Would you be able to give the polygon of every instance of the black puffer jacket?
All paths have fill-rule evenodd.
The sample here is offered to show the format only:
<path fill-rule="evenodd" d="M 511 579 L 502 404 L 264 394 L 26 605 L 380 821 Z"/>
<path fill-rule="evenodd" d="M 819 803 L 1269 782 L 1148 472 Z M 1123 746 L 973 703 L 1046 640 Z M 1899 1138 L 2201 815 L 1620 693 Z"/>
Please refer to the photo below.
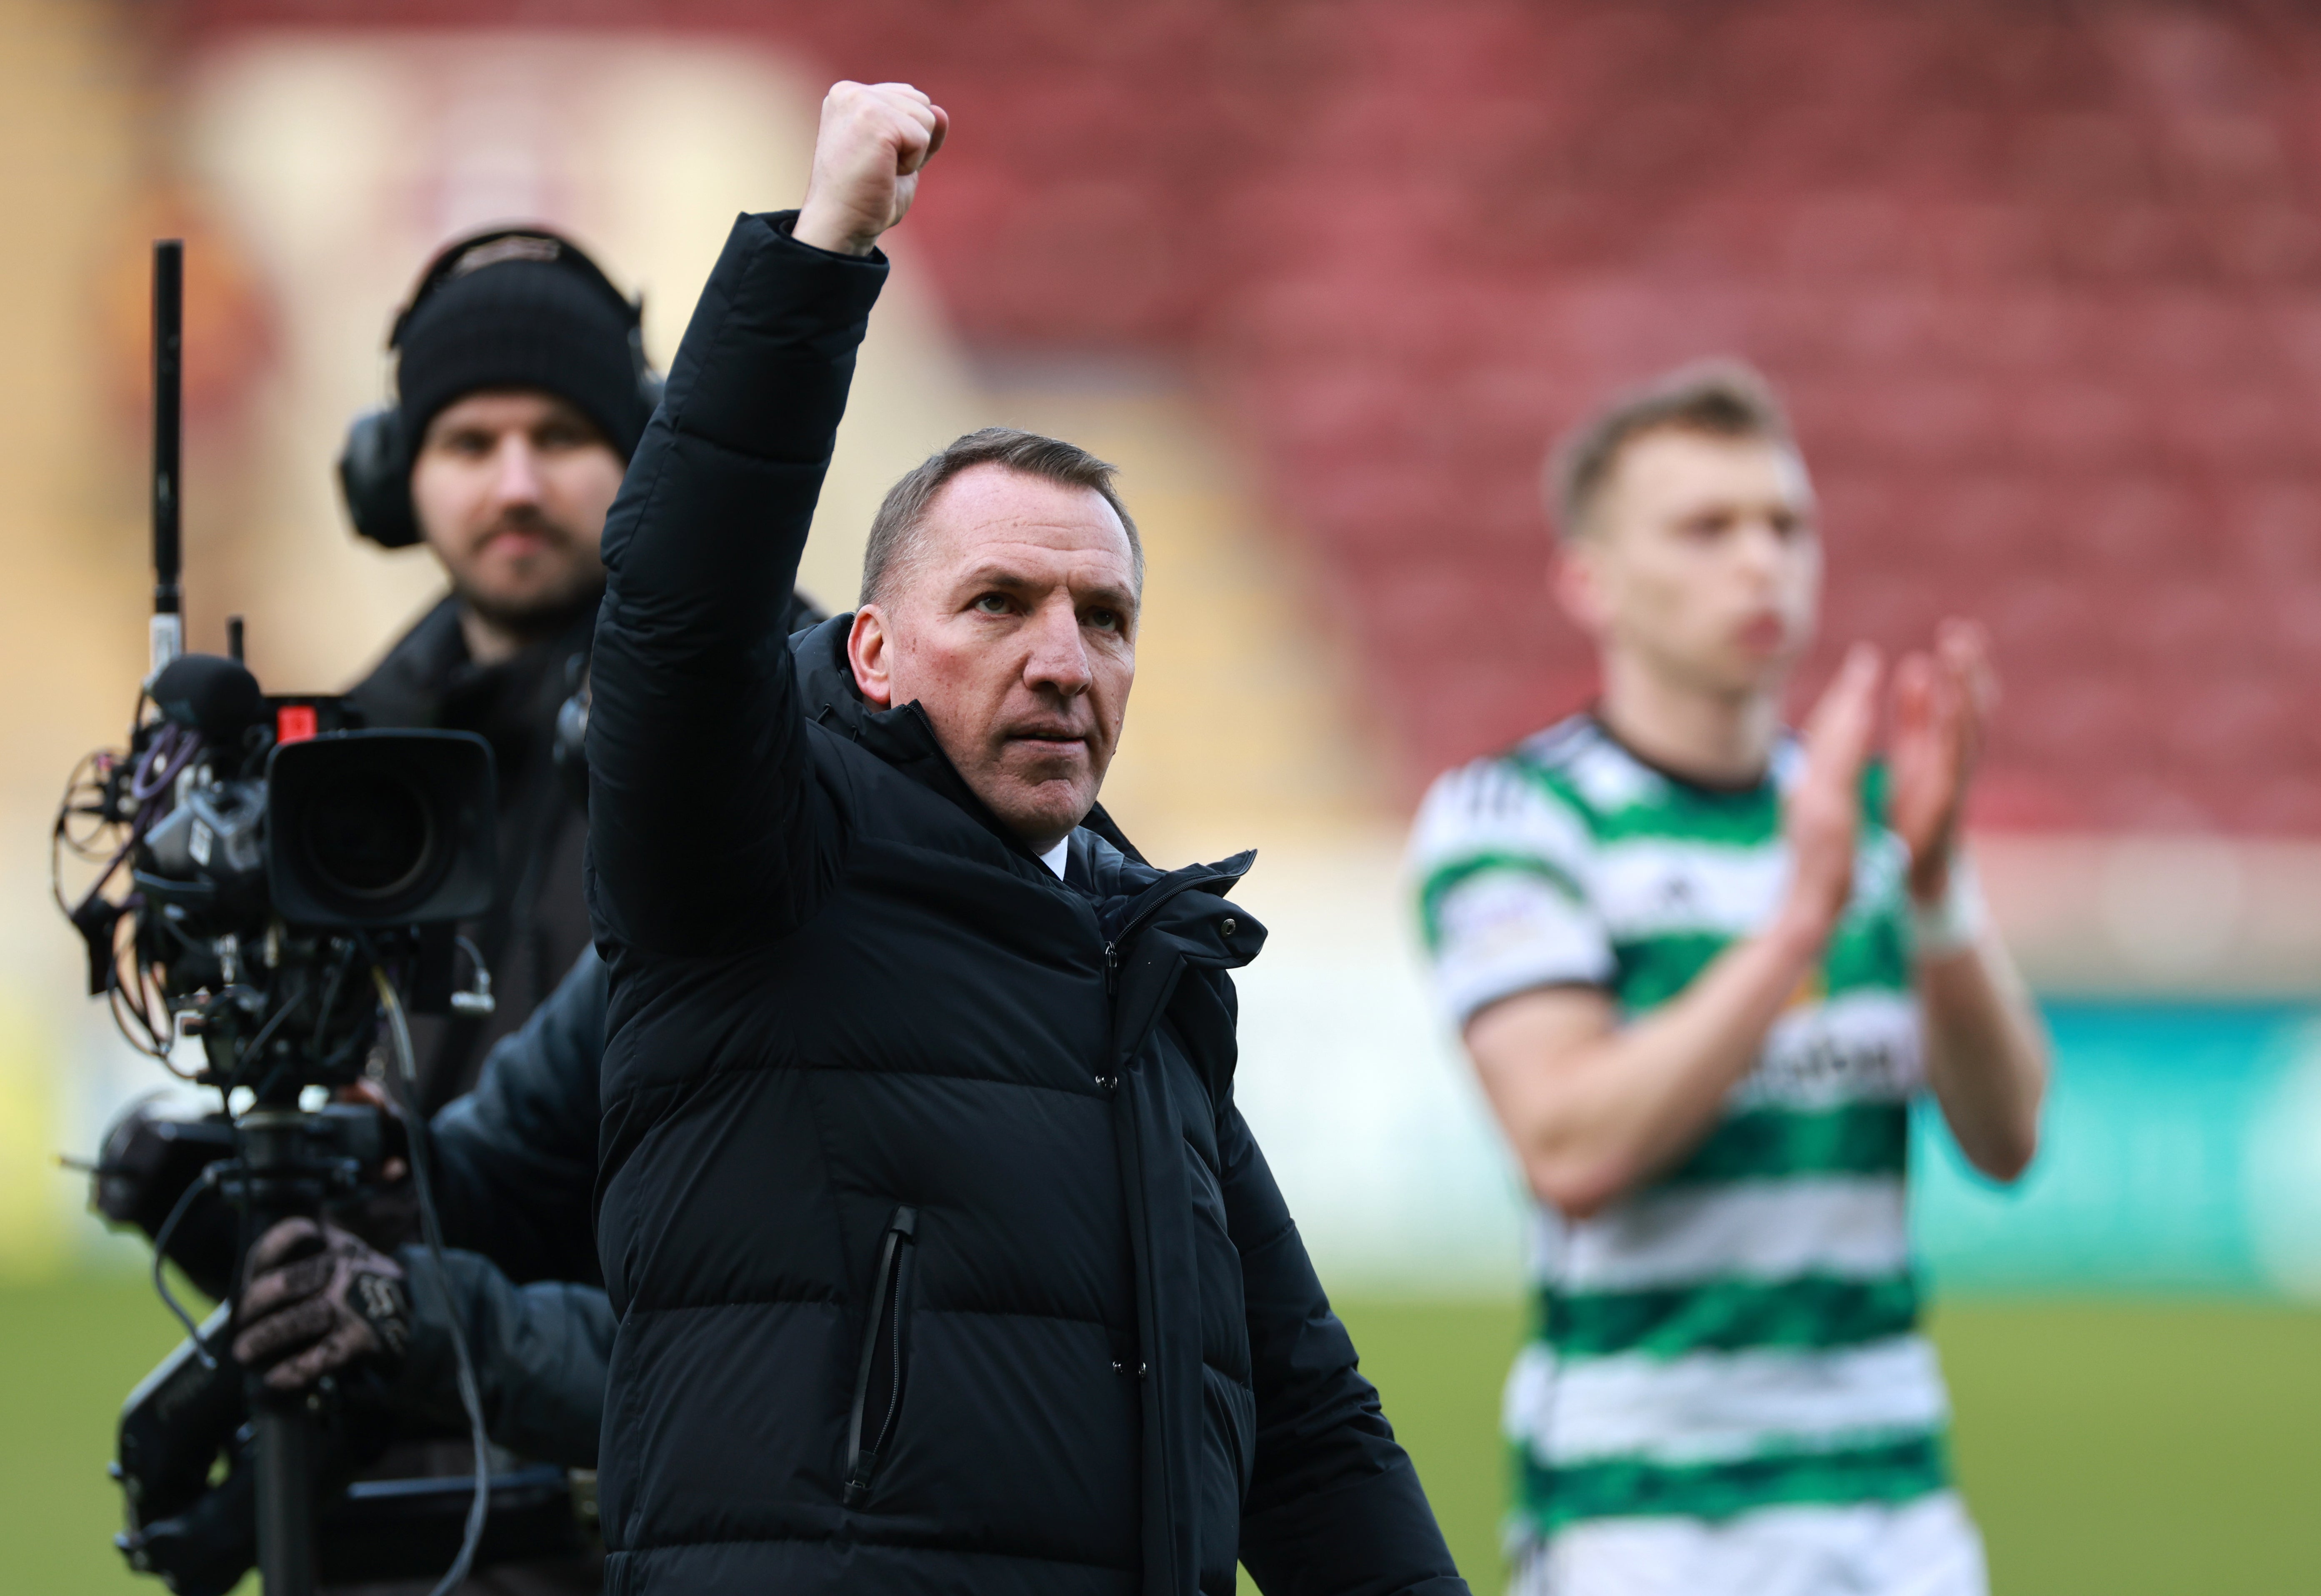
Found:
<path fill-rule="evenodd" d="M 606 996 L 605 968 L 592 950 L 585 950 L 553 991 L 517 1032 L 499 1044 L 487 1058 L 476 1088 L 442 1109 L 430 1123 L 433 1194 L 447 1242 L 487 1254 L 518 1282 L 546 1280 L 602 1284 L 592 1225 Z"/>
<path fill-rule="evenodd" d="M 430 1115 L 473 1085 L 487 1049 L 514 1029 L 549 993 L 591 937 L 581 871 L 586 825 L 585 805 L 555 766 L 556 718 L 585 671 L 591 633 L 585 609 L 560 632 L 500 663 L 480 667 L 470 660 L 460 625 L 459 599 L 447 597 L 401 639 L 349 698 L 372 726 L 458 729 L 482 734 L 493 746 L 498 789 L 497 880 L 492 909 L 460 928 L 479 949 L 494 978 L 496 1005 L 491 1016 L 413 1016 L 423 1107 Z"/>
<path fill-rule="evenodd" d="M 601 1432 L 604 1385 L 615 1324 L 598 1271 L 591 1221 L 606 988 L 604 966 L 587 951 L 529 1020 L 487 1055 L 476 1090 L 450 1104 L 431 1123 L 432 1186 L 448 1247 L 440 1281 L 419 1245 L 399 1248 L 412 1298 L 411 1341 L 395 1390 L 405 1417 L 464 1429 L 451 1333 L 455 1322 L 469 1338 L 489 1433 L 495 1441 L 531 1457 L 570 1466 L 595 1467 Z"/>
<path fill-rule="evenodd" d="M 612 978 L 597 1222 L 605 1274 L 619 1321 L 600 1465 L 609 1591 L 1230 1592 L 1237 1555 L 1270 1591 L 1321 1593 L 1465 1590 L 1231 1093 L 1235 1058 L 1233 969 L 1257 953 L 1263 929 L 1224 897 L 1249 858 L 1161 875 L 1083 828 L 1060 882 L 964 787 L 916 705 L 876 713 L 852 691 L 841 616 L 789 644 L 778 626 L 884 263 L 823 254 L 787 237 L 787 218 L 742 217 L 708 284 L 609 524 L 590 739 L 592 906 Z"/>

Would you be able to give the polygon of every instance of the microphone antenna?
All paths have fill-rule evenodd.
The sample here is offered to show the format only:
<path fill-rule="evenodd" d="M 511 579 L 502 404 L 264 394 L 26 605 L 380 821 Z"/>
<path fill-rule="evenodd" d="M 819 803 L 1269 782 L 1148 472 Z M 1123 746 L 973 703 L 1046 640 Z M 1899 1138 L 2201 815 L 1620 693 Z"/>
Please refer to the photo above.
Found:
<path fill-rule="evenodd" d="M 150 671 L 157 673 L 184 652 L 181 586 L 180 497 L 182 411 L 183 242 L 161 239 L 153 245 L 153 386 L 152 547 L 155 579 L 154 609 L 150 630 Z"/>

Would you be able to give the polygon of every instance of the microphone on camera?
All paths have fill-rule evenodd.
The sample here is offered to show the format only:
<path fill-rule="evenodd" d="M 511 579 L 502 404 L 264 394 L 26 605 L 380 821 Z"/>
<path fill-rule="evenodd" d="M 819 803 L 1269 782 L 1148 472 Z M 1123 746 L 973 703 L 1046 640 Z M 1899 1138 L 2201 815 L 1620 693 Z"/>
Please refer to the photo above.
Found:
<path fill-rule="evenodd" d="M 255 676 L 241 662 L 222 656 L 191 653 L 177 657 L 154 678 L 149 693 L 165 719 L 178 726 L 196 731 L 214 745 L 237 742 L 245 729 L 265 716 L 264 698 Z"/>

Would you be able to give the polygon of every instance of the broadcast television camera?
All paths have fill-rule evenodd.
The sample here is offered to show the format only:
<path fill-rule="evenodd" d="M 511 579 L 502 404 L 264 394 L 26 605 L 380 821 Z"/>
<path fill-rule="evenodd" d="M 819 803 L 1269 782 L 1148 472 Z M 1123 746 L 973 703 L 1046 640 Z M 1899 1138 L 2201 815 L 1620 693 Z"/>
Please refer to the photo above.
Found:
<path fill-rule="evenodd" d="M 206 1062 L 196 1081 L 273 1102 L 292 1084 L 345 1085 L 362 1072 L 378 1013 L 367 977 L 373 967 L 402 976 L 419 1009 L 450 1008 L 453 923 L 487 909 L 493 890 L 494 778 L 489 746 L 470 734 L 352 730 L 335 699 L 268 699 L 238 660 L 187 654 L 162 665 L 145 691 L 156 713 L 135 727 L 128 752 L 93 755 L 59 824 L 119 836 L 105 879 L 127 865 L 131 893 L 115 902 L 94 889 L 68 912 L 88 944 L 91 994 L 113 996 L 140 1042 L 166 1058 L 177 1035 L 199 1038 Z"/>
<path fill-rule="evenodd" d="M 177 1227 L 205 1191 L 223 1196 L 232 1234 L 223 1290 L 235 1290 L 241 1252 L 276 1222 L 360 1196 L 378 1181 L 393 1128 L 374 1106 L 330 1099 L 366 1074 L 403 1091 L 409 1118 L 417 1119 L 406 1011 L 487 1011 L 488 975 L 477 961 L 469 990 L 455 990 L 457 923 L 488 910 L 494 892 L 494 767 L 488 744 L 467 733 L 369 730 L 334 697 L 267 697 L 241 661 L 241 625 L 230 626 L 230 658 L 182 652 L 177 513 L 182 246 L 165 241 L 155 252 L 154 608 L 151 661 L 125 751 L 95 753 L 76 772 L 55 825 L 58 900 L 86 944 L 89 993 L 107 998 L 128 1040 L 194 1085 L 219 1092 L 219 1110 L 128 1147 L 113 1139 L 94 1172 L 107 1215 L 148 1223 L 155 1240 L 154 1283 L 190 1336 L 132 1395 L 123 1415 L 116 1475 L 128 1501 L 123 1553 L 183 1596 L 223 1593 L 256 1562 L 269 1596 L 308 1592 L 317 1579 L 411 1577 L 452 1566 L 441 1589 L 455 1587 L 479 1550 L 488 1509 L 502 1509 L 495 1540 L 522 1539 L 528 1521 L 575 1537 L 563 1477 L 491 1481 L 480 1407 L 465 1343 L 453 1336 L 477 1463 L 473 1478 L 346 1486 L 352 1466 L 384 1446 L 384 1408 L 342 1380 L 288 1398 L 244 1375 L 225 1351 L 230 1302 L 199 1327 L 168 1293 L 160 1269 Z M 423 1237 L 440 1255 L 423 1133 L 406 1142 Z M 91 877 L 68 898 L 62 876 L 68 857 L 86 862 Z M 172 1193 L 164 1217 L 129 1212 L 150 1192 Z"/>

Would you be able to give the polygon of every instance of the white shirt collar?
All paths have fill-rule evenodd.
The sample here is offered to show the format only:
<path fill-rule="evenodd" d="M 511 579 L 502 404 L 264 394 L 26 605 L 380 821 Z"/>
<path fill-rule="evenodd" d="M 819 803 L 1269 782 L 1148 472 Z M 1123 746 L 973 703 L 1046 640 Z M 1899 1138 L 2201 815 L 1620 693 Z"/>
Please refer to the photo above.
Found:
<path fill-rule="evenodd" d="M 1043 863 L 1060 880 L 1065 876 L 1070 839 L 1069 834 L 1052 848 L 1040 856 Z"/>

